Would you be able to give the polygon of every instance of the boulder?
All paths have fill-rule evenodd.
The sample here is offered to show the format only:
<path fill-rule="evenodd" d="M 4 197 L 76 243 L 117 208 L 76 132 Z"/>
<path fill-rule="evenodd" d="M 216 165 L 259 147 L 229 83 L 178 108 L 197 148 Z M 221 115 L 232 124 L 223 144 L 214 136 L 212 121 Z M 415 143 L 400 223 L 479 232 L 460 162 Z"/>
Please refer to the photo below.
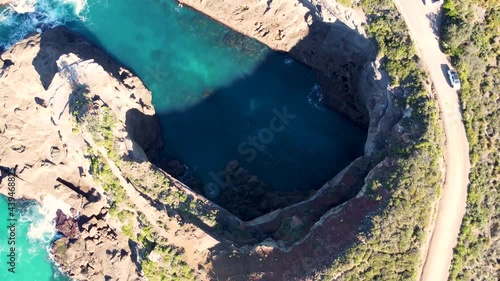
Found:
<path fill-rule="evenodd" d="M 77 238 L 80 236 L 80 232 L 78 227 L 78 223 L 74 218 L 66 216 L 59 208 L 56 212 L 56 216 L 55 221 L 57 231 L 59 232 L 66 237 L 71 238 Z"/>

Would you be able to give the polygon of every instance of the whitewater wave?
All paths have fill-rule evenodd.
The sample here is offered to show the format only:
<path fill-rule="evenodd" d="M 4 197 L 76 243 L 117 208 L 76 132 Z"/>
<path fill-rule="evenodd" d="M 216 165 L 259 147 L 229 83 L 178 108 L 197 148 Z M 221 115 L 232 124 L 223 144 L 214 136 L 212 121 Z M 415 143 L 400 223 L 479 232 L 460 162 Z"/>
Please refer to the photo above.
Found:
<path fill-rule="evenodd" d="M 43 30 L 66 24 L 68 22 L 77 20 L 82 21 L 86 20 L 85 16 L 88 11 L 88 7 L 87 0 L 14 0 L 9 6 L 0 13 L 0 33 L 7 35 L 0 38 L 0 47 L 6 49 L 16 42 L 20 41 L 29 33 Z"/>
<path fill-rule="evenodd" d="M 56 212 L 59 209 L 68 216 L 71 216 L 70 206 L 64 202 L 50 195 L 47 195 L 42 202 L 42 206 L 35 204 L 31 204 L 20 212 L 19 222 L 29 222 L 27 237 L 33 243 L 39 242 L 50 243 L 57 231 L 55 225 Z"/>
<path fill-rule="evenodd" d="M 37 0 L 15 0 L 10 3 L 10 8 L 16 12 L 20 14 L 29 13 L 31 13 L 35 11 L 35 6 L 37 2 Z"/>
<path fill-rule="evenodd" d="M 183 8 L 183 5 L 181 3 L 177 3 L 179 4 L 174 8 L 177 13 L 180 13 L 182 8 Z"/>
<path fill-rule="evenodd" d="M 85 11 L 85 10 L 88 6 L 87 0 L 63 0 L 64 4 L 65 3 L 74 5 L 76 14 L 79 15 L 83 12 Z"/>
<path fill-rule="evenodd" d="M 312 89 L 308 95 L 308 102 L 315 107 L 320 110 L 324 110 L 325 108 L 323 101 L 324 97 L 319 84 L 315 84 Z"/>

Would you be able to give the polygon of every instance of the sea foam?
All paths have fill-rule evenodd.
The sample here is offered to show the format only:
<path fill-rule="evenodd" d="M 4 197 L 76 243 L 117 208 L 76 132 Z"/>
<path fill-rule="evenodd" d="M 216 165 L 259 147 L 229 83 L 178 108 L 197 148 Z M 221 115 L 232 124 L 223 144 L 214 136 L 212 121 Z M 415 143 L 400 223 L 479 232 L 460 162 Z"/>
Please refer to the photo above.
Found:
<path fill-rule="evenodd" d="M 85 21 L 85 15 L 88 9 L 87 0 L 14 0 L 9 6 L 0 13 L 0 29 L 7 27 L 8 31 L 6 35 L 0 38 L 0 46 L 4 49 L 21 40 L 29 33 L 37 31 L 56 27 L 77 19 L 81 21 Z"/>
<path fill-rule="evenodd" d="M 41 241 L 48 244 L 53 238 L 56 233 L 55 223 L 56 213 L 59 208 L 66 216 L 71 216 L 70 206 L 61 200 L 58 199 L 51 195 L 44 196 L 41 206 L 37 204 L 32 204 L 21 212 L 20 222 L 29 221 L 30 223 L 27 235 L 30 241 Z"/>
<path fill-rule="evenodd" d="M 37 0 L 15 0 L 10 3 L 10 8 L 14 11 L 20 14 L 31 13 L 35 11 L 35 7 L 37 2 Z"/>

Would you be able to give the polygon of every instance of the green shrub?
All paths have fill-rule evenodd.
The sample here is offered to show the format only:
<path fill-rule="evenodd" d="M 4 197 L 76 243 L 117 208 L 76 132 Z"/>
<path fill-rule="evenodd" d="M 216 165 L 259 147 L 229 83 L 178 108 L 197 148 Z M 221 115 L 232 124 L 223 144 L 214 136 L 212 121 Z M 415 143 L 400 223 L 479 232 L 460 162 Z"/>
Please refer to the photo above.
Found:
<path fill-rule="evenodd" d="M 500 127 L 500 122 L 498 98 L 500 75 L 495 65 L 500 53 L 500 44 L 494 44 L 500 27 L 500 1 L 496 0 L 489 1 L 469 0 L 445 0 L 443 6 L 445 17 L 443 29 L 442 44 L 443 48 L 451 58 L 459 73 L 462 84 L 460 98 L 463 110 L 467 136 L 469 141 L 471 166 L 469 192 L 467 200 L 467 210 L 464 217 L 450 272 L 450 280 L 491 280 L 498 279 L 498 272 L 495 272 L 497 247 L 490 241 L 499 239 L 500 233 L 490 231 L 490 225 L 498 225 L 498 212 L 500 205 L 498 196 L 499 188 L 499 173 L 498 168 L 500 156 L 499 149 L 500 145 L 499 138 L 493 132 L 497 132 Z"/>
<path fill-rule="evenodd" d="M 425 237 L 424 229 L 431 221 L 431 206 L 436 204 L 442 182 L 442 175 L 440 169 L 442 131 L 438 120 L 439 116 L 435 101 L 425 90 L 422 83 L 427 74 L 420 69 L 407 29 L 401 17 L 391 1 L 385 0 L 361 0 L 361 7 L 371 19 L 367 28 L 368 32 L 378 43 L 380 56 L 391 82 L 391 86 L 402 88 L 409 94 L 407 98 L 393 97 L 394 104 L 402 108 L 409 107 L 413 109 L 412 117 L 402 119 L 401 124 L 406 132 L 411 132 L 412 142 L 404 143 L 399 135 L 389 136 L 387 148 L 382 154 L 394 160 L 394 165 L 375 174 L 367 195 L 381 203 L 381 211 L 370 215 L 362 225 L 359 230 L 362 242 L 351 247 L 341 256 L 334 260 L 333 264 L 320 275 L 325 280 L 412 280 L 417 278 L 417 269 L 420 262 L 420 250 Z M 373 195 L 384 190 L 390 194 L 388 200 L 382 201 L 382 197 Z"/>

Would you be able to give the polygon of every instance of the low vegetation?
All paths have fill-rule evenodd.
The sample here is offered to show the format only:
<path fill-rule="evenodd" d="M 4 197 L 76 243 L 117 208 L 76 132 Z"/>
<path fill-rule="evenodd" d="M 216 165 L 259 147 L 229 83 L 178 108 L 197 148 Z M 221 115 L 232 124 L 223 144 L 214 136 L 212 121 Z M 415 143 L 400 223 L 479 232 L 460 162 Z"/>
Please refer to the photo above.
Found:
<path fill-rule="evenodd" d="M 97 148 L 89 144 L 87 153 L 91 163 L 90 171 L 94 179 L 101 185 L 107 196 L 110 207 L 109 213 L 120 229 L 122 233 L 138 246 L 140 259 L 142 260 L 142 271 L 149 280 L 196 280 L 192 270 L 186 263 L 181 249 L 177 249 L 167 243 L 166 239 L 157 234 L 150 223 L 143 214 L 139 212 L 133 202 L 128 196 L 119 179 L 113 172 L 108 161 L 112 161 L 116 165 L 128 163 L 117 154 L 116 131 L 119 125 L 111 110 L 106 106 L 97 105 L 90 99 L 88 91 L 82 90 L 73 93 L 72 111 L 78 126 L 85 132 L 89 132 Z M 169 180 L 153 172 L 154 177 L 155 191 L 169 185 Z M 149 175 L 140 179 L 143 184 L 148 182 Z M 99 151 L 106 151 L 104 155 Z"/>
<path fill-rule="evenodd" d="M 349 249 L 322 274 L 323 280 L 408 280 L 417 279 L 417 270 L 421 260 L 421 246 L 425 238 L 425 230 L 431 220 L 443 180 L 441 170 L 441 154 L 442 132 L 439 122 L 438 111 L 434 99 L 425 89 L 423 82 L 427 76 L 419 65 L 419 59 L 416 55 L 406 26 L 391 0 L 361 0 L 359 4 L 370 18 L 367 31 L 378 42 L 381 61 L 391 80 L 395 104 L 401 109 L 411 108 L 412 112 L 410 117 L 405 117 L 401 122 L 402 132 L 388 137 L 388 146 L 381 155 L 392 160 L 393 164 L 373 178 L 371 184 L 373 190 L 383 189 L 389 193 L 388 199 L 383 199 L 380 212 L 371 215 L 360 229 L 360 242 Z M 409 141 L 404 141 L 400 134 L 407 134 Z"/>
<path fill-rule="evenodd" d="M 462 87 L 460 93 L 460 97 L 464 113 L 464 119 L 470 147 L 471 171 L 466 213 L 462 225 L 458 243 L 454 255 L 450 276 L 450 280 L 500 280 L 500 266 L 498 262 L 500 254 L 500 199 L 498 195 L 500 187 L 500 96 L 500 73 L 498 68 L 500 60 L 500 0 L 445 0 L 443 5 L 445 17 L 442 34 L 442 47 L 451 58 L 460 76 Z"/>
<path fill-rule="evenodd" d="M 180 215 L 191 222 L 195 221 L 200 222 L 210 227 L 216 226 L 216 218 L 218 211 L 216 208 L 211 208 L 211 204 L 208 204 L 197 196 L 191 195 L 174 183 L 174 179 L 170 178 L 166 173 L 153 165 L 149 163 L 139 163 L 131 161 L 119 160 L 117 163 L 123 173 L 138 191 L 154 201 L 154 204 L 162 205 L 161 209 L 167 210 L 170 216 Z"/>
<path fill-rule="evenodd" d="M 157 244 L 149 255 L 156 260 L 154 261 L 147 259 L 142 262 L 143 271 L 150 281 L 173 280 L 183 281 L 192 280 L 196 280 L 191 270 L 182 259 L 182 253 L 177 249 L 169 246 Z M 172 269 L 176 270 L 172 275 Z"/>

